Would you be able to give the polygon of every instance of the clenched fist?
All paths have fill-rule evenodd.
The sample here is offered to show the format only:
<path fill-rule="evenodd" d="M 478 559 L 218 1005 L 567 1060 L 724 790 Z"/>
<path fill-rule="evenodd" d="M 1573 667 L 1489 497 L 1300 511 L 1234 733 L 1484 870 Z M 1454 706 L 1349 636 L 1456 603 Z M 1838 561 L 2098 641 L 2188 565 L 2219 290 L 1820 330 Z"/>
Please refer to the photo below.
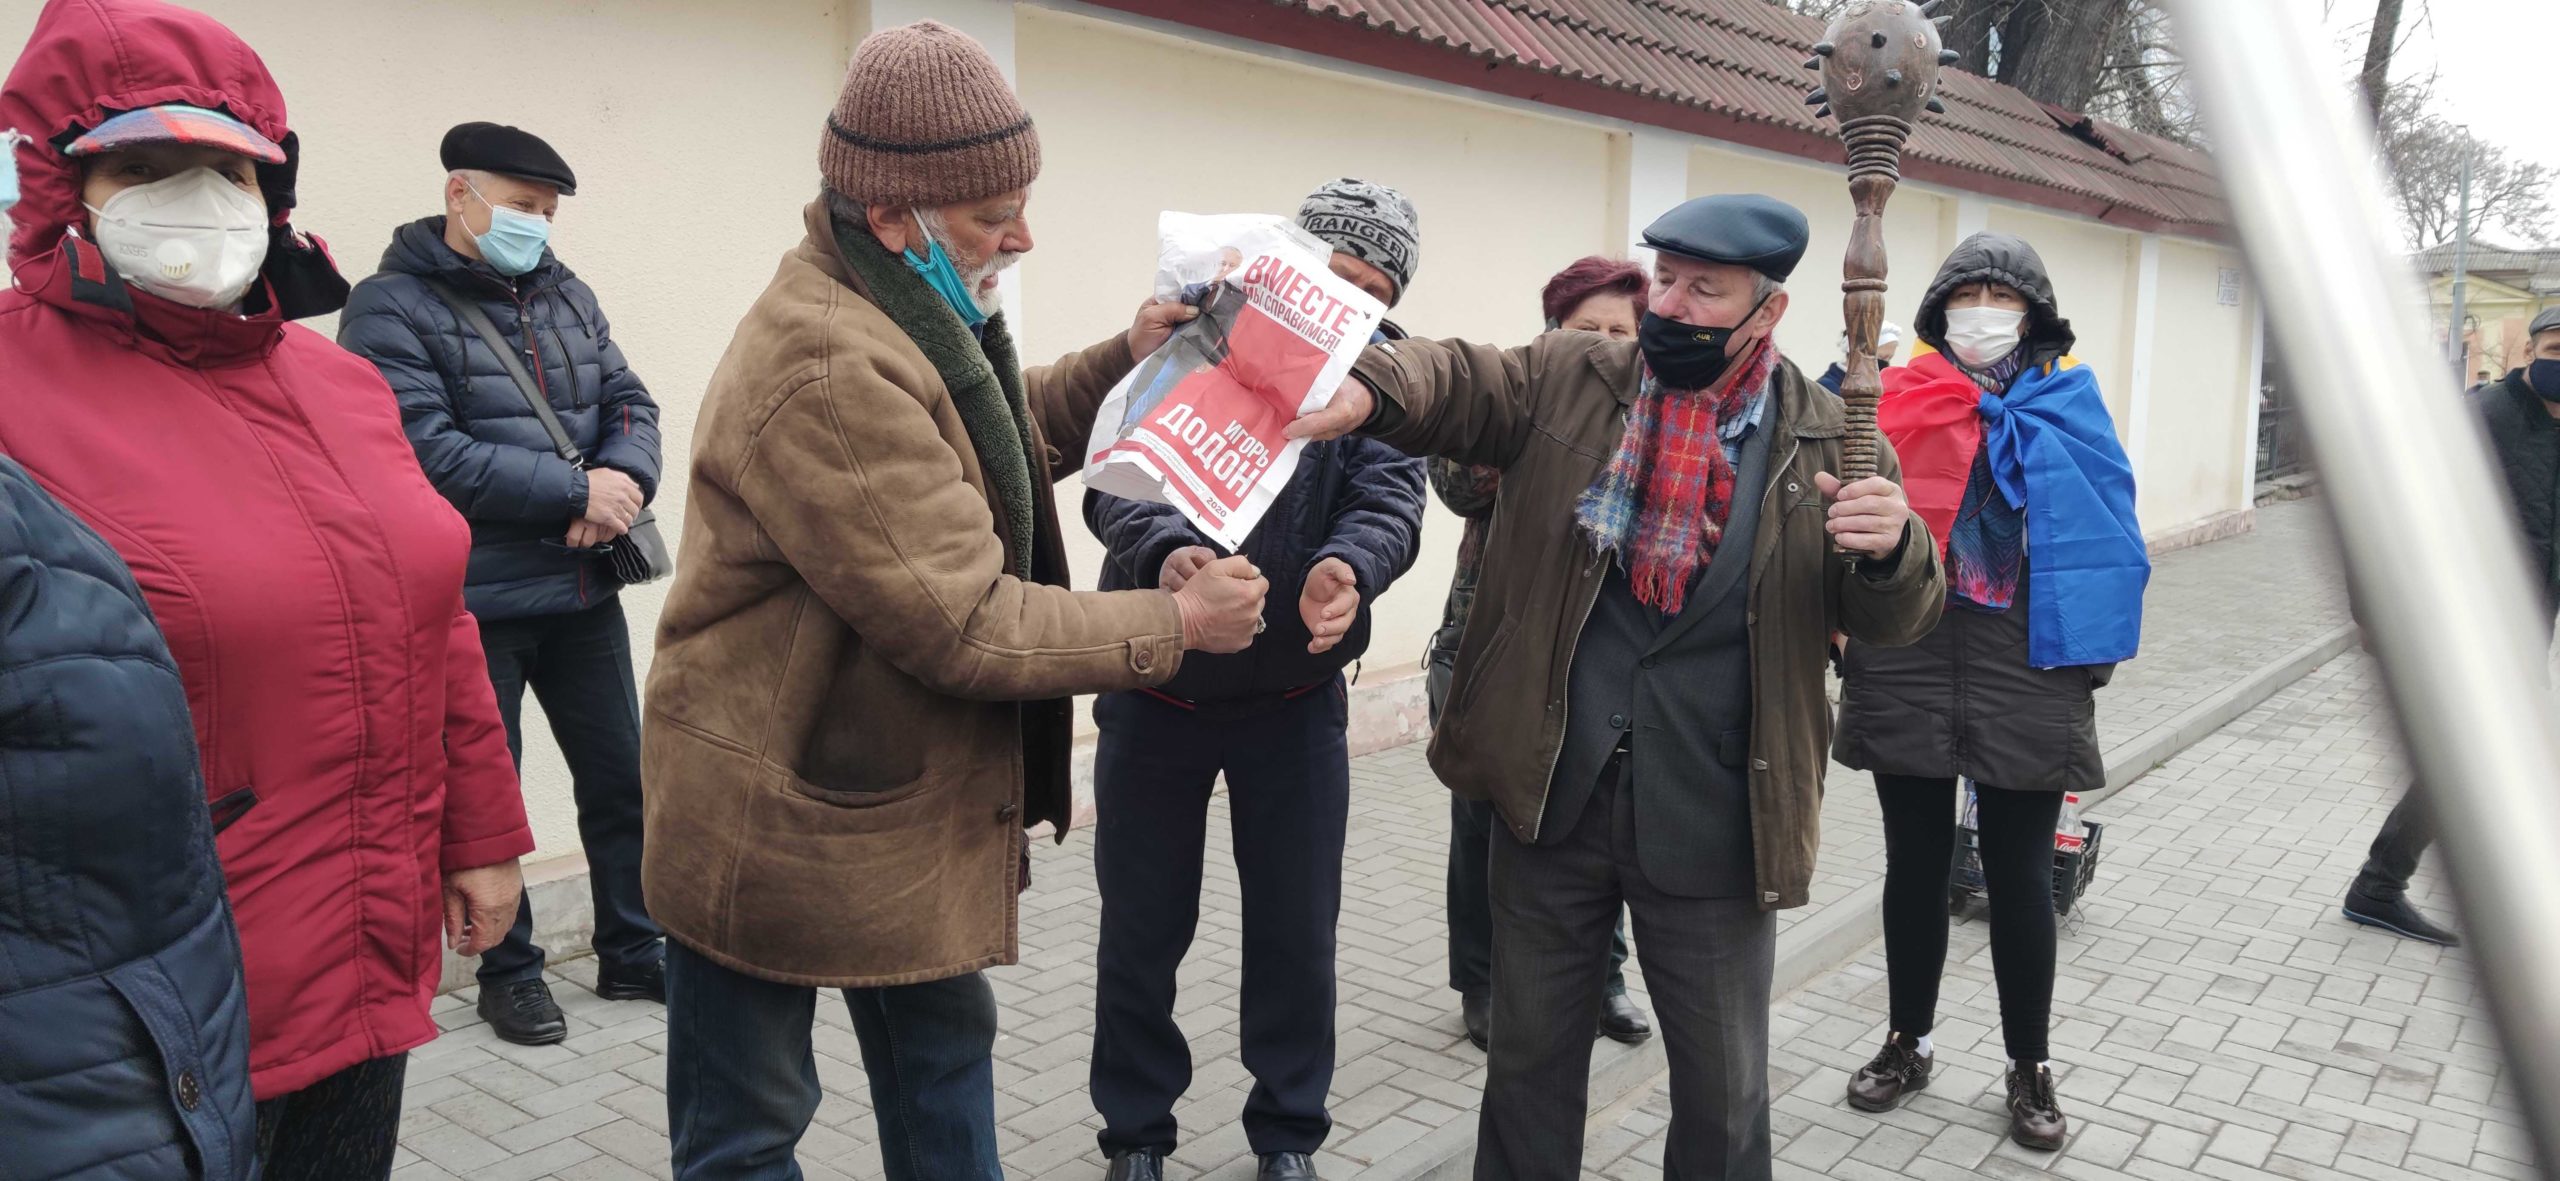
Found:
<path fill-rule="evenodd" d="M 1308 649 L 1311 654 L 1321 654 L 1338 645 L 1355 622 L 1360 604 L 1360 595 L 1354 571 L 1342 559 L 1329 557 L 1318 563 L 1308 574 L 1299 603 L 1301 617 L 1312 638 Z"/>
<path fill-rule="evenodd" d="M 1185 582 L 1173 595 L 1182 614 L 1185 648 L 1223 654 L 1243 651 L 1261 628 L 1263 608 L 1270 584 L 1248 559 L 1237 555 L 1210 562 Z"/>
<path fill-rule="evenodd" d="M 606 530 L 605 540 L 623 535 L 645 506 L 645 496 L 636 481 L 619 471 L 608 468 L 592 468 L 587 471 L 589 492 L 586 512 L 581 520 Z"/>
<path fill-rule="evenodd" d="M 1206 547 L 1192 546 L 1178 549 L 1168 556 L 1160 569 L 1159 588 L 1168 592 L 1178 592 L 1201 570 L 1216 560 L 1216 554 Z"/>
<path fill-rule="evenodd" d="M 1902 544 L 1911 513 L 1902 487 L 1881 477 L 1870 477 L 1844 487 L 1839 479 L 1828 473 L 1816 473 L 1817 490 L 1832 501 L 1825 526 L 1837 548 L 1880 561 L 1893 557 Z"/>

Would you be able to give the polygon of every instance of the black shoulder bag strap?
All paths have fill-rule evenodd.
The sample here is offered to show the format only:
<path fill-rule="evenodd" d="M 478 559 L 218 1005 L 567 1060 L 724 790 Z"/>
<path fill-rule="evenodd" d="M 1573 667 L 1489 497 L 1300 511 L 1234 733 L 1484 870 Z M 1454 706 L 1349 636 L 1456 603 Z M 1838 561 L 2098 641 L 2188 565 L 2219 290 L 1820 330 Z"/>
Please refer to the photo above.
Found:
<path fill-rule="evenodd" d="M 511 345 L 477 302 L 437 278 L 424 278 L 423 282 L 455 315 L 490 347 L 546 430 L 560 458 L 582 471 L 592 467 L 565 429 L 533 376 L 528 372 Z M 644 583 L 673 573 L 673 557 L 655 523 L 654 512 L 644 507 L 621 539 L 596 548 L 604 553 L 617 579 L 627 584 Z"/>
<path fill-rule="evenodd" d="M 518 358 L 512 346 L 476 301 L 464 295 L 440 279 L 426 278 L 423 282 L 458 318 L 490 347 L 549 434 L 560 457 L 583 471 L 589 464 L 564 428 L 535 379 Z"/>

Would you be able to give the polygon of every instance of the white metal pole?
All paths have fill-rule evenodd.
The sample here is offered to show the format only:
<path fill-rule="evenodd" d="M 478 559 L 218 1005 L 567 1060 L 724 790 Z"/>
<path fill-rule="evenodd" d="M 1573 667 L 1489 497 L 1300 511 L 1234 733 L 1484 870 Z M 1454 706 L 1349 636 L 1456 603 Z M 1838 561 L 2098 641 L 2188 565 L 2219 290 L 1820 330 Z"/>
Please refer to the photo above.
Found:
<path fill-rule="evenodd" d="M 2460 176 L 2460 191 L 2448 337 L 2458 381 L 2467 387 L 2470 380 L 2467 346 L 2463 331 L 2467 298 L 2467 250 L 2470 237 L 2470 218 L 2474 155 L 2468 131 L 2466 127 L 2463 160 Z"/>
<path fill-rule="evenodd" d="M 2223 0 L 2172 0 L 2180 41 L 2189 56 L 2240 236 L 2302 396 L 2300 406 L 2353 587 L 2419 776 L 2441 826 L 2445 857 L 2524 1119 L 2545 1162 L 2560 1155 L 2560 917 L 2560 789 L 2560 732 L 2546 678 L 2541 603 L 2480 426 L 2461 401 L 2414 310 L 2425 306 L 2382 195 L 2371 129 L 2312 51 L 2329 44 L 2301 5 Z"/>

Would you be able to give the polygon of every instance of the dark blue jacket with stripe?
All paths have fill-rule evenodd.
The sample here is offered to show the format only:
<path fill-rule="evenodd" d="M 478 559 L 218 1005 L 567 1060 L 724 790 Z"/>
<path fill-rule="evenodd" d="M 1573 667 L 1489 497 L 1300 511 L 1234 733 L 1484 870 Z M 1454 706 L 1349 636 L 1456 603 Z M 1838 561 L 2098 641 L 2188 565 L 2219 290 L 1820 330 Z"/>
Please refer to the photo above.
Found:
<path fill-rule="evenodd" d="M 356 286 L 340 319 L 339 344 L 376 365 L 398 397 L 407 433 L 430 480 L 470 523 L 474 542 L 467 576 L 466 605 L 482 622 L 567 613 L 595 605 L 620 589 L 600 550 L 569 551 L 562 540 L 587 503 L 587 473 L 564 459 L 499 356 L 426 286 L 431 277 L 476 300 L 536 381 L 586 463 L 626 473 L 654 501 L 661 465 L 658 408 L 616 344 L 593 290 L 547 251 L 535 269 L 513 280 L 455 251 L 444 240 L 445 219 L 439 215 L 402 226 L 382 258 L 381 271 Z"/>
<path fill-rule="evenodd" d="M 1225 702 L 1279 694 L 1328 682 L 1364 654 L 1370 639 L 1371 609 L 1377 597 L 1413 565 L 1419 550 L 1426 489 L 1425 464 L 1377 441 L 1356 437 L 1308 444 L 1291 479 L 1240 549 L 1271 582 L 1264 612 L 1267 630 L 1244 652 L 1226 655 L 1192 652 L 1161 692 L 1191 702 Z M 1086 493 L 1086 520 L 1108 552 L 1099 585 L 1105 590 L 1155 588 L 1165 559 L 1181 548 L 1196 546 L 1218 548 L 1173 506 Z M 1356 622 L 1338 645 L 1322 655 L 1307 652 L 1311 637 L 1298 609 L 1307 574 L 1325 558 L 1339 558 L 1353 570 L 1362 598 Z"/>
<path fill-rule="evenodd" d="M 252 1175 L 255 1127 L 240 949 L 216 854 L 184 684 L 140 592 L 117 553 L 6 458 L 0 458 L 0 1177 L 15 1181 L 244 1181 Z"/>

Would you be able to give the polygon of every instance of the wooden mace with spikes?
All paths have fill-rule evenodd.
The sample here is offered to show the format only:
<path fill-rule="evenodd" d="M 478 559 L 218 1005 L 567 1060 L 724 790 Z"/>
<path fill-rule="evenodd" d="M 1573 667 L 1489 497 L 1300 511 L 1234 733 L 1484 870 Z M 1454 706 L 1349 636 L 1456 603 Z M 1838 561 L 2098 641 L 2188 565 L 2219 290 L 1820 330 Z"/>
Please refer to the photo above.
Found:
<path fill-rule="evenodd" d="M 1850 191 L 1857 216 L 1844 260 L 1844 310 L 1849 343 L 1841 391 L 1849 418 L 1840 477 L 1845 484 L 1876 475 L 1878 451 L 1876 416 L 1881 389 L 1876 347 L 1884 312 L 1887 271 L 1883 213 L 1899 179 L 1901 152 L 1922 112 L 1945 113 L 1937 92 L 1940 69 L 1961 56 L 1945 49 L 1938 24 L 1950 18 L 1931 15 L 1944 0 L 1861 0 L 1850 5 L 1830 26 L 1805 67 L 1821 71 L 1823 85 L 1805 99 L 1821 117 L 1835 117 L 1847 151 Z"/>

